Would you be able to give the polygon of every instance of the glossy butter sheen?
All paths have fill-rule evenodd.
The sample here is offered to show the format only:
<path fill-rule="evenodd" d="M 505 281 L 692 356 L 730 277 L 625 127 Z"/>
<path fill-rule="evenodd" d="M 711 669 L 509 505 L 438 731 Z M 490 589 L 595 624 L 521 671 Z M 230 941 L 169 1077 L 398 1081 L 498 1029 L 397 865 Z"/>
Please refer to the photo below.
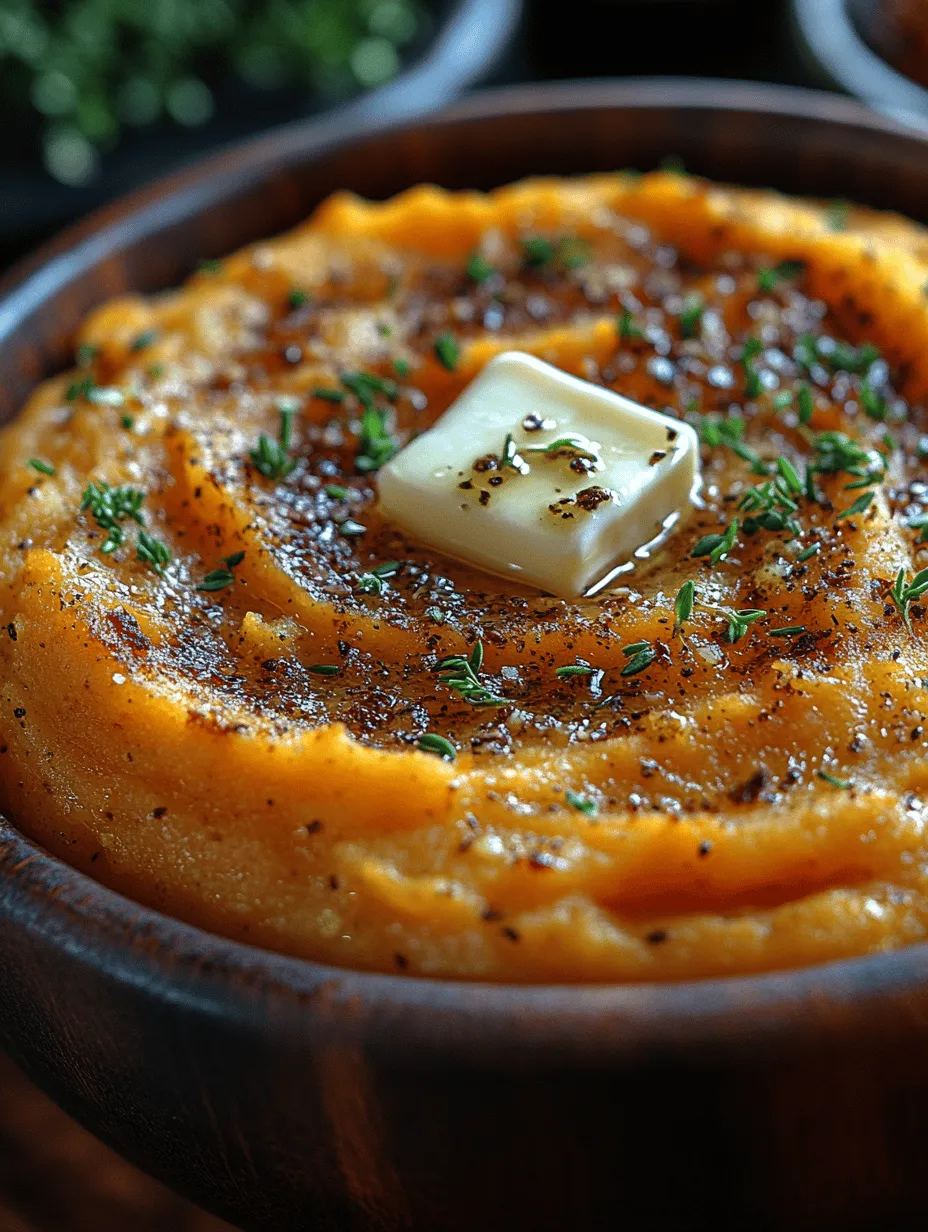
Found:
<path fill-rule="evenodd" d="M 416 438 L 379 472 L 380 503 L 385 515 L 412 536 L 457 557 L 567 598 L 576 598 L 690 515 L 699 481 L 698 437 L 689 425 L 639 405 L 607 389 L 567 374 L 531 355 L 508 351 L 492 360 L 430 430 Z"/>

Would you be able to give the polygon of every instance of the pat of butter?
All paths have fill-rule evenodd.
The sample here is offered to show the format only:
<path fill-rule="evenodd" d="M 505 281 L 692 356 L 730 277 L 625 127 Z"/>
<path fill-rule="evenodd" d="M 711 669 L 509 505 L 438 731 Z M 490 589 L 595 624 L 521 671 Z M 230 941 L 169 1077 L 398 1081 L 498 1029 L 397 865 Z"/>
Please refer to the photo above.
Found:
<path fill-rule="evenodd" d="M 379 471 L 380 502 L 385 515 L 409 535 L 462 560 L 565 597 L 578 597 L 662 536 L 691 512 L 699 482 L 699 441 L 691 426 L 563 372 L 529 355 L 511 351 L 493 359 L 432 428 L 413 440 Z"/>

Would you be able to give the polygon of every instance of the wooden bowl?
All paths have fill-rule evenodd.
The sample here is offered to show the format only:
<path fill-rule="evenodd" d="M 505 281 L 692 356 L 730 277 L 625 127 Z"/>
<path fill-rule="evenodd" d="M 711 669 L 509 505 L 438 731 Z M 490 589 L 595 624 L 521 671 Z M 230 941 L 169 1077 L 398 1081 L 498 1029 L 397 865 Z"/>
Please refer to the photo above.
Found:
<path fill-rule="evenodd" d="M 350 972 L 284 958 L 210 936 L 127 901 L 52 858 L 7 824 L 0 824 L 0 1037 L 28 1073 L 104 1140 L 179 1190 L 247 1229 L 418 1232 L 553 1232 L 622 1227 L 651 1230 L 897 1229 L 927 1226 L 928 1193 L 928 946 L 787 973 L 659 986 L 526 987 L 455 983 Z M 10 416 L 36 380 L 67 362 L 75 324 L 90 305 L 127 288 L 153 289 L 177 282 L 196 262 L 297 222 L 331 189 L 347 186 L 378 197 L 425 179 L 455 187 L 496 185 L 533 172 L 569 173 L 653 164 L 671 152 L 713 177 L 858 200 L 926 217 L 928 140 L 839 98 L 781 89 L 669 80 L 541 87 L 489 93 L 423 124 L 360 135 L 334 123 L 294 126 L 183 174 L 108 210 L 48 247 L 6 284 L 0 299 L 0 408 Z"/>

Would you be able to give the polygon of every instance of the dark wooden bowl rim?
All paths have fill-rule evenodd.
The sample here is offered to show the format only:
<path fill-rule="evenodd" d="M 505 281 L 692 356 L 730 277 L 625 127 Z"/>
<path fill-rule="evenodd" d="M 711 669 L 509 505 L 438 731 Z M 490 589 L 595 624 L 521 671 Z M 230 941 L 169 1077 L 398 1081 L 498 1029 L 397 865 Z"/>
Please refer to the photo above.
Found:
<path fill-rule="evenodd" d="M 273 1019 L 276 1028 L 300 1034 L 311 1028 L 365 1039 L 365 1047 L 419 1060 L 480 1055 L 487 1064 L 532 1066 L 543 1053 L 592 1064 L 607 1057 L 657 1051 L 754 1052 L 853 1030 L 860 1036 L 921 1018 L 915 993 L 928 984 L 928 943 L 898 951 L 786 972 L 666 984 L 529 986 L 458 982 L 345 970 L 285 957 L 217 937 L 132 902 L 64 864 L 0 818 L 0 908 L 21 931 L 23 944 L 65 952 L 75 964 L 199 1013 L 254 1025 Z M 0 284 L 0 348 L 17 325 L 76 277 L 128 243 L 164 227 L 166 219 L 223 198 L 242 177 L 278 167 L 292 157 L 323 153 L 345 139 L 344 124 L 335 120 L 288 127 L 168 178 L 101 211 L 48 244 Z M 897 134 L 906 130 L 850 101 L 816 92 L 733 83 L 671 79 L 554 85 L 489 92 L 471 99 L 424 123 L 436 127 L 466 119 L 547 109 L 670 107 L 727 109 L 815 117 Z"/>

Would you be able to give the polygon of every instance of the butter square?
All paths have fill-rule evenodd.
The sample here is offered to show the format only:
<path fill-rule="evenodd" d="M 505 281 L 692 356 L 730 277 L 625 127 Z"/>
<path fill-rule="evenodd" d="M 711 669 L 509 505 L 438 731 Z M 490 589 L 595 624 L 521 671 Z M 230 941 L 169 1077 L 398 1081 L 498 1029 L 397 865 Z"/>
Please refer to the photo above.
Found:
<path fill-rule="evenodd" d="M 690 514 L 699 484 L 699 444 L 691 426 L 566 373 L 530 355 L 510 351 L 493 359 L 431 428 L 404 447 L 378 472 L 380 501 L 384 515 L 410 536 L 465 562 L 567 598 L 581 596 Z"/>

